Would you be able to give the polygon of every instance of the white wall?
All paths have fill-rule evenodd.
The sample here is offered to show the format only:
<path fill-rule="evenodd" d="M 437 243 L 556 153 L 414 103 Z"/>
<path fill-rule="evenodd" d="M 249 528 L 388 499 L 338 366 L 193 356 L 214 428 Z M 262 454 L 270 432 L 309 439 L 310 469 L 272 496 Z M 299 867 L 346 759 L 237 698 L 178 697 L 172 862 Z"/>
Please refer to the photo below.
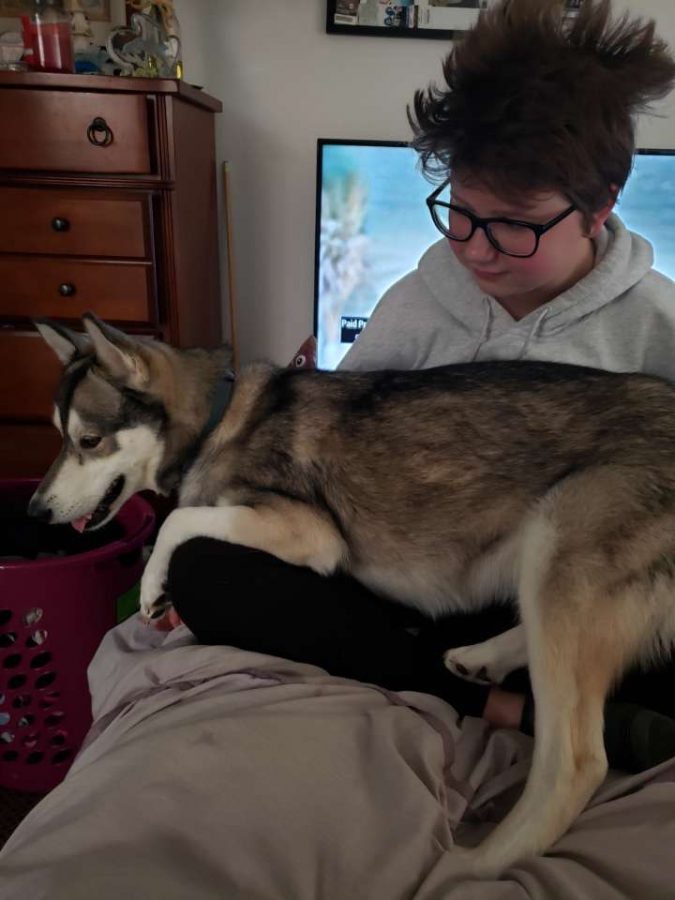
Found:
<path fill-rule="evenodd" d="M 244 361 L 261 355 L 285 363 L 312 328 L 316 138 L 323 137 L 406 139 L 410 136 L 404 110 L 415 90 L 440 77 L 440 61 L 448 47 L 439 41 L 325 35 L 325 0 L 178 0 L 177 7 L 184 31 L 186 76 L 222 100 L 225 108 L 218 125 L 218 156 L 231 162 L 234 250 L 240 344 Z M 617 0 L 616 7 L 656 18 L 662 35 L 675 47 L 675 5 L 672 0 Z M 675 148 L 675 99 L 662 106 L 663 118 L 648 118 L 641 124 L 639 139 L 642 146 Z"/>
<path fill-rule="evenodd" d="M 286 363 L 313 327 L 313 289 L 316 139 L 321 136 L 407 140 L 409 133 L 404 109 L 416 88 L 439 76 L 444 43 L 432 40 L 403 40 L 325 35 L 325 4 L 318 0 L 179 0 L 177 9 L 184 30 L 186 79 L 197 81 L 222 100 L 224 107 L 218 130 L 219 158 L 230 161 L 238 329 L 243 360 L 264 356 Z"/>

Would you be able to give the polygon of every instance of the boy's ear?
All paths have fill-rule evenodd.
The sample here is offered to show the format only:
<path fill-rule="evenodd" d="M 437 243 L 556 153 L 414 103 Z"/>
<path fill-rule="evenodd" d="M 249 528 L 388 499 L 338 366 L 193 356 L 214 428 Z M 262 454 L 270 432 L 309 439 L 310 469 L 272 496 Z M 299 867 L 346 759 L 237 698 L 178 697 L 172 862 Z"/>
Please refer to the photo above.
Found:
<path fill-rule="evenodd" d="M 65 367 L 77 356 L 85 356 L 91 352 L 91 343 L 86 335 L 74 332 L 62 325 L 47 319 L 35 319 L 34 324 L 45 341 L 55 353 Z"/>
<path fill-rule="evenodd" d="M 591 216 L 591 226 L 588 232 L 588 237 L 594 238 L 598 236 L 617 201 L 619 192 L 617 185 L 610 185 L 610 195 L 607 201 L 603 207 Z"/>
<path fill-rule="evenodd" d="M 149 375 L 147 364 L 140 352 L 140 346 L 138 342 L 121 331 L 105 323 L 92 313 L 88 313 L 83 316 L 83 322 L 92 346 L 97 362 L 113 379 L 137 390 L 141 390 L 146 386 Z"/>

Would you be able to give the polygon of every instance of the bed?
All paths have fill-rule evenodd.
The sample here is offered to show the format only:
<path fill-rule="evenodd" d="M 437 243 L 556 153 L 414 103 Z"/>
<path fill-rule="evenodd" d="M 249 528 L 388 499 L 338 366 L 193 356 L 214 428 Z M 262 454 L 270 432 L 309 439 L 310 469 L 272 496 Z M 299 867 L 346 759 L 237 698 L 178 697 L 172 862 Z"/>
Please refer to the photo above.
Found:
<path fill-rule="evenodd" d="M 0 853 L 0 900 L 187 900 L 463 900 L 568 900 L 672 899 L 675 895 L 675 760 L 634 777 L 612 772 L 575 825 L 545 857 L 528 859 L 496 881 L 451 883 L 444 873 L 454 842 L 473 845 L 501 818 L 523 788 L 532 741 L 521 733 L 490 729 L 483 720 L 466 718 L 460 723 L 450 705 L 424 694 L 397 693 L 331 676 L 319 668 L 227 647 L 198 646 L 184 625 L 167 633 L 148 628 L 135 616 L 108 633 L 91 664 L 89 675 L 95 721 L 83 748 L 64 781 L 30 812 Z"/>

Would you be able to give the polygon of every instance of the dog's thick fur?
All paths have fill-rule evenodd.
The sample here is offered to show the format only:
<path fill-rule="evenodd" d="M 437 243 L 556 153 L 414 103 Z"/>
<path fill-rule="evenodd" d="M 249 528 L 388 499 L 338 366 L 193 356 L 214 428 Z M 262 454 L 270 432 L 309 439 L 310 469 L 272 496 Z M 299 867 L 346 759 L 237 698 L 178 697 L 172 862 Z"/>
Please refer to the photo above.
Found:
<path fill-rule="evenodd" d="M 57 398 L 57 422 L 64 433 L 64 448 L 32 500 L 32 511 L 63 523 L 97 510 L 107 521 L 130 494 L 141 488 L 179 491 L 180 505 L 162 527 L 142 584 L 142 613 L 151 617 L 158 608 L 171 552 L 183 541 L 202 534 L 258 548 L 326 574 L 342 568 L 381 594 L 432 613 L 475 608 L 496 597 L 517 597 L 522 626 L 488 644 L 449 653 L 448 665 L 497 678 L 528 659 L 536 702 L 536 742 L 529 780 L 518 804 L 485 842 L 474 850 L 454 850 L 456 876 L 493 876 L 524 856 L 545 850 L 567 829 L 604 777 L 603 704 L 610 687 L 629 664 L 671 645 L 675 620 L 675 389 L 660 379 L 534 362 L 471 364 L 414 372 L 339 373 L 303 372 L 256 364 L 239 375 L 227 410 L 213 431 L 205 430 L 226 361 L 221 352 L 177 351 L 156 342 L 132 339 L 91 317 L 85 318 L 88 338 L 42 322 L 39 329 L 67 366 Z M 99 507 L 111 484 L 124 485 L 113 503 Z"/>

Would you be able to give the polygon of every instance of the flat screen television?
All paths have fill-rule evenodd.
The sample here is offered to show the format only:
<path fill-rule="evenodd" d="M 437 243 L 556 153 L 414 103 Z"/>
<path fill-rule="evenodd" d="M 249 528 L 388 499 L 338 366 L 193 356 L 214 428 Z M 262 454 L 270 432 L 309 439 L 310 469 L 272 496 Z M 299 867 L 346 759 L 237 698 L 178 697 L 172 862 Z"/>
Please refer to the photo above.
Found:
<path fill-rule="evenodd" d="M 319 368 L 335 369 L 366 323 L 377 302 L 387 288 L 415 266 L 426 248 L 441 237 L 431 220 L 424 200 L 434 188 L 418 170 L 418 154 L 403 142 L 327 140 L 318 140 L 315 275 L 315 327 Z M 634 167 L 617 205 L 618 213 L 630 229 L 646 237 L 655 248 L 655 267 L 675 281 L 675 202 L 668 198 L 675 198 L 675 151 L 639 150 Z"/>

